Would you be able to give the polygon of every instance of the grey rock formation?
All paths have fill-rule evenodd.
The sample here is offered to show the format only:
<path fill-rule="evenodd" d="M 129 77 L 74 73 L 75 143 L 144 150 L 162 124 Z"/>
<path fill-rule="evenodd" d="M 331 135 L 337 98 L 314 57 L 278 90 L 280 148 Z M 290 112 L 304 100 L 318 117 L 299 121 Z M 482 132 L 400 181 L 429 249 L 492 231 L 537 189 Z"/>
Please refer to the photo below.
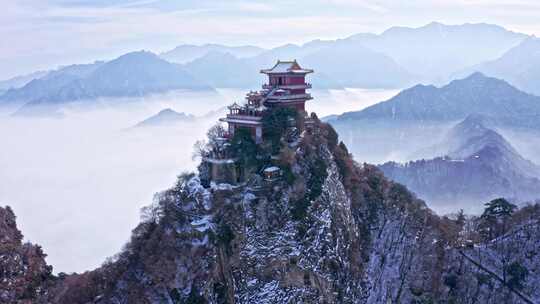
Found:
<path fill-rule="evenodd" d="M 501 298 L 510 303 L 535 303 L 540 297 L 537 269 L 540 265 L 537 255 L 540 212 L 538 206 L 523 210 L 512 217 L 505 234 L 493 241 L 484 242 L 475 237 L 474 220 L 439 218 L 402 186 L 388 180 L 374 166 L 354 164 L 343 144 L 337 144 L 334 132 L 326 126 L 318 125 L 302 136 L 295 149 L 295 156 L 291 163 L 294 180 L 264 182 L 256 180 L 243 184 L 213 184 L 206 188 L 195 174 L 181 176 L 176 186 L 157 195 L 155 204 L 144 210 L 141 224 L 133 230 L 132 238 L 119 255 L 94 271 L 66 276 L 56 280 L 43 297 L 50 303 L 430 303 L 500 303 Z"/>

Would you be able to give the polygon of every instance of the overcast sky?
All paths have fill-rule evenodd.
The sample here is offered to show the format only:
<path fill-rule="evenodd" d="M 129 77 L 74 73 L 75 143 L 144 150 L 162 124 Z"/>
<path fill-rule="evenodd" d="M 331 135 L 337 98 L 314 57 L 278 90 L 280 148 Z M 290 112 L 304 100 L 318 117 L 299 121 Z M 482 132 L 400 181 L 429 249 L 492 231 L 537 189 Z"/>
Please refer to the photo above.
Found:
<path fill-rule="evenodd" d="M 142 49 L 160 52 L 182 43 L 220 43 L 232 45 L 252 44 L 266 47 L 270 47 L 285 43 L 300 43 L 315 39 L 334 39 L 360 32 L 381 32 L 389 27 L 398 25 L 416 27 L 435 21 L 450 24 L 475 23 L 482 22 L 498 24 L 515 31 L 540 35 L 540 0 L 410 0 L 406 1 L 384 0 L 297 0 L 293 1 L 277 0 L 270 1 L 242 0 L 213 1 L 208 0 L 17 0 L 3 2 L 0 12 L 0 80 L 39 69 L 49 69 L 64 64 L 90 62 L 99 59 L 110 59 L 125 52 Z"/>

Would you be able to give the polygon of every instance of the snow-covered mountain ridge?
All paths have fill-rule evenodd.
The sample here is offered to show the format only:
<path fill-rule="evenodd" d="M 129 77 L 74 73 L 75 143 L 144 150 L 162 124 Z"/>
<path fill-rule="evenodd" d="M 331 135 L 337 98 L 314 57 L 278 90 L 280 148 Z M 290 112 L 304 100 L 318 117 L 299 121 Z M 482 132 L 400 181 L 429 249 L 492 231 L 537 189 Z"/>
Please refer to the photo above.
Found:
<path fill-rule="evenodd" d="M 533 201 L 540 198 L 540 167 L 520 155 L 503 136 L 487 125 L 490 119 L 479 115 L 471 115 L 451 129 L 442 142 L 438 143 L 429 154 L 438 156 L 437 157 L 412 161 L 402 164 L 394 162 L 388 162 L 378 166 L 388 178 L 405 185 L 420 197 L 428 201 L 433 206 L 460 206 L 470 211 L 479 209 L 482 203 L 498 197 L 504 197 L 513 199 L 518 202 Z"/>
<path fill-rule="evenodd" d="M 537 206 L 517 212 L 502 237 L 514 249 L 505 259 L 526 268 L 529 273 L 524 277 L 505 273 L 506 281 L 498 281 L 499 257 L 489 241 L 480 238 L 472 227 L 479 219 L 438 217 L 401 185 L 387 180 L 376 167 L 355 163 L 333 129 L 317 120 L 312 127 L 283 144 L 278 155 L 280 165 L 287 174 L 276 180 L 265 180 L 255 175 L 243 184 L 205 184 L 200 175 L 186 174 L 180 176 L 175 186 L 157 195 L 154 203 L 143 211 L 141 222 L 134 230 L 130 241 L 119 254 L 94 271 L 44 280 L 34 288 L 35 293 L 10 293 L 10 302 L 35 303 L 499 303 L 501 298 L 510 303 L 533 303 L 540 298 L 540 292 L 536 287 L 539 277 L 540 260 L 535 254 L 540 243 L 537 224 L 540 214 Z M 16 280 L 19 272 L 2 272 L 2 282 Z M 472 262 L 479 263 L 494 273 L 486 272 Z M 3 255 L 9 255 L 18 249 L 8 248 Z M 514 276 L 519 284 L 510 283 Z"/>

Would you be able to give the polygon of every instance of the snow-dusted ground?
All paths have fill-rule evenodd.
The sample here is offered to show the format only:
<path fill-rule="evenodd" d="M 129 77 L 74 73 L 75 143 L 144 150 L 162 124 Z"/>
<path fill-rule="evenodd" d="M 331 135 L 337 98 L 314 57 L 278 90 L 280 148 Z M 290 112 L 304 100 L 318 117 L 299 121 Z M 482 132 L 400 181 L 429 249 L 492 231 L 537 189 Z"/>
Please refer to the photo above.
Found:
<path fill-rule="evenodd" d="M 213 124 L 214 118 L 170 127 L 129 130 L 130 127 L 165 108 L 200 116 L 241 99 L 246 90 L 218 89 L 219 94 L 179 93 L 156 97 L 133 100 L 123 106 L 111 106 L 112 101 L 103 101 L 101 106 L 83 110 L 77 106 L 67 108 L 63 118 L 12 118 L 0 112 L 0 205 L 11 205 L 18 217 L 18 223 L 27 240 L 41 244 L 48 255 L 47 261 L 55 267 L 55 272 L 81 271 L 94 268 L 103 262 L 105 258 L 118 252 L 139 220 L 139 209 L 151 202 L 154 193 L 169 187 L 175 180 L 177 174 L 195 167 L 192 157 L 192 146 L 195 141 L 204 137 L 206 129 Z M 396 91 L 348 89 L 344 91 L 313 91 L 314 100 L 308 103 L 309 111 L 317 111 L 320 117 L 358 109 L 391 97 Z"/>

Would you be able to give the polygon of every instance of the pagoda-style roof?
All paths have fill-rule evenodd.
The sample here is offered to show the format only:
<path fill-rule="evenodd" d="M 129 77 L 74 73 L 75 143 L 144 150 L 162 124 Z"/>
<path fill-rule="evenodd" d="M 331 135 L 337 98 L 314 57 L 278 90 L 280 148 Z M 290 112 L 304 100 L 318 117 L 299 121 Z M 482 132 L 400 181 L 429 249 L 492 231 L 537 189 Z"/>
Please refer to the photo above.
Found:
<path fill-rule="evenodd" d="M 276 64 L 270 69 L 265 69 L 261 70 L 261 73 L 266 74 L 286 74 L 290 73 L 299 74 L 306 74 L 311 73 L 314 71 L 310 69 L 304 69 L 298 64 L 296 60 L 290 61 L 284 61 L 278 60 Z"/>
<path fill-rule="evenodd" d="M 239 110 L 243 109 L 243 107 L 235 102 L 236 103 L 231 104 L 233 105 L 228 106 L 228 109 L 233 110 Z"/>

